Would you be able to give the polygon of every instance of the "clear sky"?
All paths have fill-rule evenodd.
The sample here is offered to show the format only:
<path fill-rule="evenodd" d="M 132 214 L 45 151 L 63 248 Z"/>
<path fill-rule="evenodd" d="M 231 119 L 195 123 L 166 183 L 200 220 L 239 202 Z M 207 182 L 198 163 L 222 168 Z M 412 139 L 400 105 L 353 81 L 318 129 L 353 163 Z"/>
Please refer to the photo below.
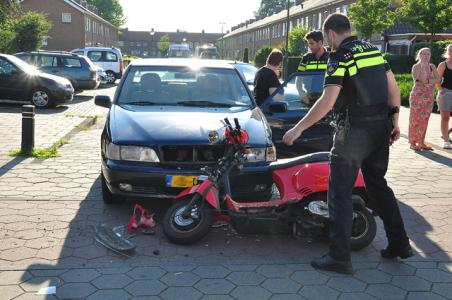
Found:
<path fill-rule="evenodd" d="M 249 19 L 254 17 L 254 13 L 259 7 L 261 0 L 120 0 L 124 13 L 127 18 L 127 22 L 125 26 L 130 30 L 145 31 L 150 31 L 152 27 L 156 31 L 176 31 L 177 29 L 192 32 L 200 32 L 204 29 L 207 33 L 221 33 L 221 26 L 220 22 L 224 22 L 223 31 L 225 32 L 234 26 Z"/>

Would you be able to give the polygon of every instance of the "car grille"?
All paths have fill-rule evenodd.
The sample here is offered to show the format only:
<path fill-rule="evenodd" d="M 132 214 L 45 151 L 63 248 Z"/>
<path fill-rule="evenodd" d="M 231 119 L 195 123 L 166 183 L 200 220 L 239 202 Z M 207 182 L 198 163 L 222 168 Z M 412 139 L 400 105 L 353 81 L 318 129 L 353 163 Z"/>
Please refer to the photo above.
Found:
<path fill-rule="evenodd" d="M 223 156 L 224 152 L 224 146 L 221 145 L 217 146 L 208 145 L 194 146 L 187 146 L 183 145 L 179 146 L 172 145 L 170 146 L 161 146 L 161 152 L 163 160 L 162 163 L 195 164 L 200 164 L 213 163 L 217 161 Z"/>

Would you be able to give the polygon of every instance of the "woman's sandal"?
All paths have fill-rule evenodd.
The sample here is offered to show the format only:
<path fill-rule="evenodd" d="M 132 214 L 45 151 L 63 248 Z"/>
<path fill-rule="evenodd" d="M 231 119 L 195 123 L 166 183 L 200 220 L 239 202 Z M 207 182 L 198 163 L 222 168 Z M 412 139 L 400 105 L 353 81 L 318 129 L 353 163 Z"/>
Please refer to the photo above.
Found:
<path fill-rule="evenodd" d="M 419 146 L 423 149 L 421 150 L 432 151 L 433 151 L 433 148 L 430 146 L 426 144 L 422 144 Z"/>
<path fill-rule="evenodd" d="M 423 151 L 423 150 L 422 146 L 413 144 L 410 145 L 410 149 L 411 149 L 415 151 Z"/>

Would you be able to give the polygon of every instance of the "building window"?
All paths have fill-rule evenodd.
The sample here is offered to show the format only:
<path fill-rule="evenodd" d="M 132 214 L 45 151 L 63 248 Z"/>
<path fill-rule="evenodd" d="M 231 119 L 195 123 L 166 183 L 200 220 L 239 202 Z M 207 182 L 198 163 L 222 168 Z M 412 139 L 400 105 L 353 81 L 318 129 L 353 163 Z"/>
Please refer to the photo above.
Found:
<path fill-rule="evenodd" d="M 120 47 L 124 47 L 125 44 L 124 41 L 118 41 L 118 46 Z"/>
<path fill-rule="evenodd" d="M 342 13 L 347 16 L 348 14 L 348 5 L 343 5 L 342 8 Z"/>
<path fill-rule="evenodd" d="M 72 22 L 72 18 L 71 13 L 62 13 L 62 23 L 70 23 Z"/>
<path fill-rule="evenodd" d="M 321 28 L 322 26 L 322 13 L 318 13 L 318 24 L 317 28 Z"/>

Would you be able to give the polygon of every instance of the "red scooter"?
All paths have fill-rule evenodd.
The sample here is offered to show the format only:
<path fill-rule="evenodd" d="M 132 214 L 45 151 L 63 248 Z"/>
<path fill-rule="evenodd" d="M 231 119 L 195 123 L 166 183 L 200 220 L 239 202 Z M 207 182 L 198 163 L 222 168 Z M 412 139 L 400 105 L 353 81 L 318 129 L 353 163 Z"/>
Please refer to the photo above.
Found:
<path fill-rule="evenodd" d="M 241 167 L 246 160 L 247 149 L 245 145 L 248 139 L 246 131 L 241 129 L 237 119 L 235 119 L 235 128 L 225 119 L 226 150 L 224 155 L 213 168 L 203 168 L 208 177 L 202 183 L 186 189 L 176 196 L 176 201 L 168 210 L 163 219 L 163 231 L 170 241 L 180 244 L 186 244 L 193 243 L 203 238 L 209 231 L 216 216 L 225 215 L 235 227 L 245 220 L 249 222 L 256 220 L 272 220 L 285 222 L 292 230 L 295 235 L 328 236 L 328 221 L 329 217 L 326 196 L 328 187 L 329 167 L 329 152 L 321 152 L 288 159 L 283 159 L 269 164 L 268 169 L 273 179 L 275 193 L 272 198 L 261 201 L 235 202 L 225 190 L 224 180 L 234 168 Z M 360 170 L 357 178 L 352 198 L 353 204 L 353 220 L 351 240 L 351 248 L 355 250 L 361 249 L 369 245 L 375 237 L 377 227 L 374 217 L 367 207 L 367 198 L 364 181 Z"/>

